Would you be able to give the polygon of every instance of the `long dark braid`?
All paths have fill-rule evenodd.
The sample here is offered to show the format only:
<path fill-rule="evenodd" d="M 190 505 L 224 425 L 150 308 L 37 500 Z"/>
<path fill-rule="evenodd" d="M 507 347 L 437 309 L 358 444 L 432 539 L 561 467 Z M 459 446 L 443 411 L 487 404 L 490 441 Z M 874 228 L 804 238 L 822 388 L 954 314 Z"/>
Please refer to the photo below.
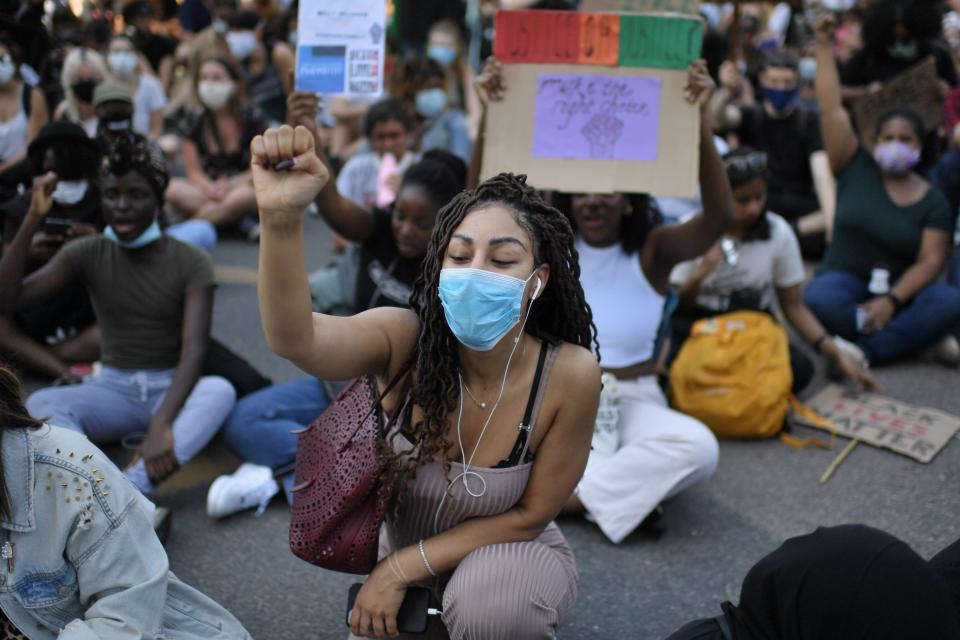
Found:
<path fill-rule="evenodd" d="M 550 264 L 549 284 L 532 307 L 526 326 L 527 333 L 553 344 L 563 341 L 593 349 L 599 357 L 596 328 L 580 282 L 579 257 L 574 244 L 574 234 L 567 218 L 556 209 L 547 205 L 535 190 L 526 184 L 526 176 L 502 173 L 485 181 L 474 190 L 462 192 L 438 212 L 436 224 L 411 299 L 411 306 L 420 319 L 419 351 L 412 400 L 422 409 L 423 417 L 414 430 L 420 448 L 410 466 L 416 467 L 443 455 L 452 443 L 446 438 L 446 418 L 456 408 L 459 397 L 458 373 L 460 366 L 456 338 L 448 327 L 437 292 L 443 260 L 453 233 L 467 214 L 490 205 L 501 205 L 514 213 L 518 223 L 531 237 L 534 247 L 535 266 Z"/>

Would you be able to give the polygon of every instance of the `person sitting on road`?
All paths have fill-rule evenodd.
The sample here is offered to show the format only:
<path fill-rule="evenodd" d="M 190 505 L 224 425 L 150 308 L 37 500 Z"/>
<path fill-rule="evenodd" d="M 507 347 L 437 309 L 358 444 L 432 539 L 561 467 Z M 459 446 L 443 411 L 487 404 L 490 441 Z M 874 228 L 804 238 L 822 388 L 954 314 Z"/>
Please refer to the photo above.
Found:
<path fill-rule="evenodd" d="M 368 150 L 354 154 L 344 165 L 337 178 L 337 188 L 342 195 L 369 211 L 377 204 L 380 167 L 384 157 L 388 154 L 392 155 L 397 167 L 395 176 L 389 179 L 389 188 L 395 192 L 401 175 L 417 158 L 410 150 L 412 124 L 409 115 L 401 102 L 393 98 L 386 98 L 370 106 L 364 120 L 364 132 L 369 145 Z"/>
<path fill-rule="evenodd" d="M 421 152 L 433 149 L 442 149 L 458 156 L 465 162 L 469 162 L 472 152 L 472 144 L 464 111 L 449 104 L 449 93 L 446 87 L 447 76 L 441 64 L 435 60 L 428 58 L 422 60 L 417 66 L 418 82 L 414 98 L 416 111 L 423 120 L 419 147 Z"/>
<path fill-rule="evenodd" d="M 822 256 L 834 215 L 835 189 L 824 149 L 817 113 L 798 102 L 800 83 L 799 61 L 793 55 L 781 50 L 767 55 L 758 78 L 763 99 L 760 105 L 745 106 L 729 104 L 734 94 L 729 85 L 719 89 L 712 101 L 714 112 L 724 129 L 735 132 L 740 143 L 766 153 L 768 159 L 769 209 L 788 221 L 799 238 L 804 255 Z M 739 74 L 732 65 L 732 79 L 739 85 Z"/>
<path fill-rule="evenodd" d="M 9 36 L 3 35 L 0 39 L 0 172 L 6 171 L 25 157 L 27 146 L 34 140 L 40 129 L 50 118 L 42 90 L 37 87 L 32 87 L 22 78 L 20 70 L 20 49 Z"/>
<path fill-rule="evenodd" d="M 268 50 L 261 36 L 260 19 L 255 11 L 241 10 L 232 16 L 229 22 L 229 30 L 225 37 L 232 54 L 242 67 L 246 93 L 252 102 L 258 106 L 272 123 L 281 123 L 285 121 L 286 113 L 286 95 L 281 73 L 289 74 L 292 67 L 284 69 L 275 67 L 272 51 Z"/>
<path fill-rule="evenodd" d="M 838 180 L 838 205 L 833 237 L 819 272 L 806 289 L 804 300 L 827 330 L 847 342 L 863 366 L 882 363 L 919 354 L 925 348 L 936 345 L 934 354 L 950 365 L 960 363 L 960 346 L 950 332 L 960 324 L 960 288 L 937 281 L 948 259 L 956 219 L 943 194 L 912 170 L 919 161 L 924 133 L 921 117 L 909 109 L 895 108 L 878 117 L 871 153 L 857 137 L 839 97 L 839 81 L 831 50 L 834 17 L 826 16 L 817 23 L 817 94 L 821 109 L 821 122 L 831 167 Z"/>
<path fill-rule="evenodd" d="M 266 128 L 266 121 L 256 108 L 247 103 L 239 71 L 224 58 L 208 57 L 199 62 L 194 87 L 202 107 L 190 115 L 182 130 L 182 149 L 186 178 L 172 178 L 166 194 L 169 206 L 186 217 L 207 220 L 220 229 L 234 225 L 255 213 L 256 209 L 249 168 L 249 145 L 252 138 Z"/>
<path fill-rule="evenodd" d="M 333 230 L 357 245 L 341 261 L 341 269 L 325 270 L 311 280 L 314 310 L 339 315 L 348 315 L 383 306 L 409 307 L 413 284 L 420 273 L 438 211 L 465 188 L 466 166 L 457 157 L 442 151 L 431 151 L 405 172 L 396 200 L 388 210 L 374 209 L 371 213 L 339 194 L 335 181 L 329 180 L 316 199 L 319 209 Z M 293 481 L 292 465 L 296 454 L 296 437 L 292 432 L 310 423 L 326 409 L 335 394 L 331 384 L 307 376 L 262 390 L 239 401 L 225 424 L 222 435 L 228 447 L 245 462 L 234 474 L 215 480 L 208 493 L 207 510 L 210 517 L 222 517 L 241 510 L 256 507 L 263 509 L 279 489 L 272 475 L 279 470 L 288 497 Z M 293 93 L 289 102 L 290 123 L 316 127 L 317 97 L 308 93 Z M 352 290 L 340 290 L 345 285 L 352 285 Z"/>
<path fill-rule="evenodd" d="M 696 62 L 688 69 L 687 101 L 701 101 L 700 160 L 699 176 L 704 211 L 680 225 L 658 225 L 659 218 L 648 197 L 637 194 L 575 194 L 559 207 L 572 219 L 579 259 L 580 279 L 598 331 L 600 362 L 606 374 L 614 378 L 604 394 L 611 394 L 615 382 L 620 415 L 597 427 L 588 464 L 576 492 L 567 503 L 566 512 L 583 514 L 596 523 L 610 540 L 618 544 L 647 519 L 648 527 L 655 528 L 663 501 L 712 476 L 718 461 L 718 442 L 710 430 L 697 420 L 670 409 L 658 382 L 657 342 L 665 317 L 670 272 L 676 264 L 700 255 L 716 242 L 733 214 L 730 190 L 721 160 L 715 148 L 706 102 L 713 86 L 704 63 Z M 491 59 L 478 80 L 483 102 L 502 97 L 500 63 Z M 475 153 L 470 175 L 477 175 L 481 155 Z"/>
<path fill-rule="evenodd" d="M 50 210 L 43 224 L 36 226 L 30 237 L 25 269 L 29 274 L 47 265 L 68 241 L 99 233 L 104 227 L 97 175 L 103 153 L 99 145 L 76 123 L 59 121 L 46 124 L 28 148 L 27 172 L 35 180 L 52 171 L 61 177 L 51 196 Z M 78 283 L 66 287 L 42 304 L 25 306 L 13 313 L 0 316 L 0 353 L 26 369 L 63 382 L 78 381 L 76 374 L 71 374 L 71 367 L 93 362 L 99 358 L 99 344 L 95 315 L 85 288 Z M 0 217 L 3 221 L 3 253 L 8 252 L 18 232 L 25 223 L 32 203 L 32 193 L 28 191 L 22 195 L 0 204 Z"/>
<path fill-rule="evenodd" d="M 75 48 L 68 53 L 64 61 L 61 76 L 61 82 L 65 97 L 54 113 L 54 120 L 63 119 L 81 125 L 89 137 L 95 137 L 98 126 L 98 122 L 94 112 L 93 99 L 96 86 L 107 78 L 108 72 L 102 57 L 95 51 L 84 48 Z"/>
<path fill-rule="evenodd" d="M 547 205 L 521 177 L 502 173 L 457 196 L 440 210 L 411 299 L 413 310 L 383 307 L 345 318 L 311 313 L 303 242 L 303 211 L 330 178 L 314 151 L 314 139 L 306 127 L 280 127 L 254 139 L 252 164 L 262 223 L 259 296 L 263 325 L 269 347 L 317 378 L 339 380 L 371 375 L 381 390 L 393 378 L 410 375 L 410 402 L 398 390 L 386 395 L 382 408 L 401 411 L 400 430 L 391 440 L 401 488 L 396 509 L 388 512 L 381 544 L 384 554 L 359 591 L 349 619 L 352 636 L 396 636 L 398 613 L 408 585 L 427 585 L 443 603 L 441 619 L 432 618 L 430 634 L 518 640 L 553 637 L 577 596 L 578 576 L 571 549 L 553 521 L 575 486 L 586 464 L 600 389 L 600 368 L 590 347 L 596 344 L 588 307 L 576 274 L 577 257 L 573 232 L 563 214 Z M 294 159 L 293 169 L 281 173 L 267 168 Z"/>
<path fill-rule="evenodd" d="M 134 433 L 147 432 L 134 460 L 124 474 L 146 494 L 209 443 L 234 405 L 235 389 L 221 377 L 200 377 L 210 333 L 214 284 L 212 261 L 203 251 L 162 234 L 158 221 L 168 177 L 163 159 L 143 138 L 133 134 L 116 142 L 101 170 L 102 211 L 107 227 L 103 235 L 92 235 L 70 242 L 45 265 L 24 278 L 31 239 L 51 209 L 58 176 L 51 172 L 35 181 L 30 209 L 16 236 L 0 260 L 0 306 L 6 311 L 34 307 L 54 297 L 75 281 L 83 284 L 89 293 L 100 324 L 102 370 L 77 385 L 44 389 L 32 394 L 26 403 L 33 416 L 48 417 L 52 424 L 84 433 L 94 442 L 115 442 Z"/>
<path fill-rule="evenodd" d="M 158 139 L 162 133 L 163 113 L 167 105 L 167 99 L 160 81 L 153 75 L 141 71 L 141 59 L 132 39 L 122 35 L 114 35 L 110 41 L 107 57 L 108 66 L 116 81 L 125 85 L 131 92 L 134 105 L 132 127 L 135 132 L 154 140 Z"/>
<path fill-rule="evenodd" d="M 0 477 L 0 528 L 4 529 L 7 591 L 0 617 L 0 638 L 44 640 L 76 638 L 153 638 L 159 636 L 189 640 L 243 640 L 251 638 L 236 618 L 209 597 L 179 580 L 170 570 L 168 556 L 153 529 L 155 506 L 134 489 L 104 453 L 81 435 L 31 417 L 23 404 L 19 382 L 10 369 L 0 364 L 0 436 L 4 460 Z"/>
<path fill-rule="evenodd" d="M 723 157 L 733 195 L 734 209 L 733 223 L 727 228 L 722 242 L 729 243 L 725 253 L 719 242 L 700 258 L 677 265 L 669 278 L 679 294 L 679 306 L 672 318 L 671 346 L 678 351 L 695 321 L 731 311 L 752 310 L 773 313 L 776 301 L 792 327 L 858 388 L 876 389 L 876 382 L 851 356 L 842 351 L 803 302 L 802 287 L 806 277 L 798 241 L 788 223 L 780 216 L 767 210 L 767 154 L 745 147 L 741 147 Z M 814 374 L 813 362 L 800 348 L 789 345 L 794 393 L 798 393 L 810 383 Z"/>
<path fill-rule="evenodd" d="M 754 565 L 744 579 L 738 604 L 722 603 L 722 614 L 717 617 L 693 621 L 670 635 L 666 640 L 776 640 L 860 638 L 875 640 L 916 640 L 960 638 L 960 600 L 960 540 L 927 562 L 904 542 L 885 532 L 862 525 L 819 527 L 812 533 L 792 538 Z"/>

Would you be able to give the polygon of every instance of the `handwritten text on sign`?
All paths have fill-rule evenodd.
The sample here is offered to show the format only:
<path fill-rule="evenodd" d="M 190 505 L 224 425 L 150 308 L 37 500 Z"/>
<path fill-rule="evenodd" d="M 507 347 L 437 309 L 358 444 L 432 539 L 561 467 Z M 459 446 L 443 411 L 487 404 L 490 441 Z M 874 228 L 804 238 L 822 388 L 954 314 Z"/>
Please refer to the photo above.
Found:
<path fill-rule="evenodd" d="M 543 157 L 638 161 L 654 162 L 657 158 L 661 79 L 657 77 L 611 77 L 605 76 L 540 74 L 537 79 L 537 87 L 532 152 L 533 157 Z"/>
<path fill-rule="evenodd" d="M 839 435 L 859 439 L 874 446 L 886 448 L 926 463 L 930 461 L 950 440 L 960 427 L 960 419 L 942 411 L 911 405 L 886 397 L 869 393 L 853 394 L 838 385 L 829 385 L 810 400 L 809 404 L 823 416 L 833 421 Z M 796 417 L 799 422 L 803 422 L 802 418 Z"/>

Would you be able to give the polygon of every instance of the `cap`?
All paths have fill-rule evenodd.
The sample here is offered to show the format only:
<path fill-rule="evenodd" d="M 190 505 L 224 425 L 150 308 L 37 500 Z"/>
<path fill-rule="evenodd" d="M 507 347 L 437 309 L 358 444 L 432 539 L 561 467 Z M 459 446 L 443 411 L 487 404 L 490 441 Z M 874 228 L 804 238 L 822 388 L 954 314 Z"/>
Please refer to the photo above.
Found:
<path fill-rule="evenodd" d="M 93 103 L 95 107 L 110 101 L 119 101 L 126 102 L 132 105 L 133 101 L 131 91 L 126 85 L 116 82 L 107 80 L 97 85 L 94 92 Z"/>

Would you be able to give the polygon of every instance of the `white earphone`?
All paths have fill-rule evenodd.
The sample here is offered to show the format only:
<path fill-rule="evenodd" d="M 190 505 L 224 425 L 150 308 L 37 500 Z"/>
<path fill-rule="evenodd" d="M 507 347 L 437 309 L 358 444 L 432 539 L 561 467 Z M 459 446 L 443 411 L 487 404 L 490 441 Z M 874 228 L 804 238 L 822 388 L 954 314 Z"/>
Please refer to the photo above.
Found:
<path fill-rule="evenodd" d="M 536 299 L 541 288 L 542 284 L 542 280 L 538 277 L 537 279 L 536 286 L 531 299 Z"/>

